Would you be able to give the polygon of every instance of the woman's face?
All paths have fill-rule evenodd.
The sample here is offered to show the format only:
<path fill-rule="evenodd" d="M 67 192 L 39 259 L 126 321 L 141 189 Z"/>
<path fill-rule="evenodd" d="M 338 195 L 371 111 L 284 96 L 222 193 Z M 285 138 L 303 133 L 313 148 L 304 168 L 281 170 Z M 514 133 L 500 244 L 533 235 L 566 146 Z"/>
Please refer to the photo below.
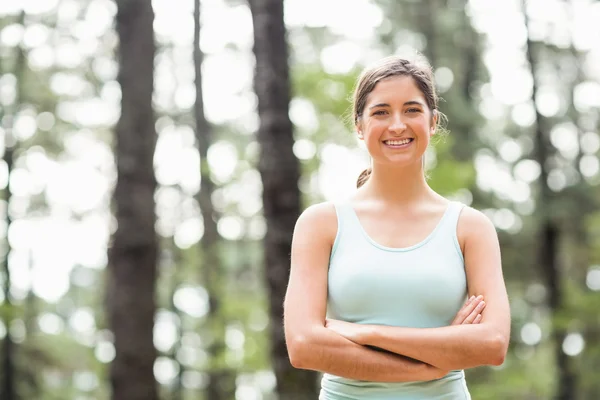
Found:
<path fill-rule="evenodd" d="M 368 95 L 367 102 L 357 125 L 359 138 L 364 141 L 374 163 L 390 164 L 396 166 L 404 166 L 422 162 L 422 158 L 435 131 L 436 118 L 432 116 L 432 112 L 428 107 L 424 96 L 411 76 L 394 76 L 378 82 L 373 91 Z"/>

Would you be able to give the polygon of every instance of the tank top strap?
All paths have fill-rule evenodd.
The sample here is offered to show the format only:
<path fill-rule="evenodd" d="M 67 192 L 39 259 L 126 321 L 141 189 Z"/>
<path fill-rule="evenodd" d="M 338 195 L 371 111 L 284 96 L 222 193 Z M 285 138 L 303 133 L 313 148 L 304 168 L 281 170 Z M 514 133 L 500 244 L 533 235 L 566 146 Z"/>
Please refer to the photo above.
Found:
<path fill-rule="evenodd" d="M 350 241 L 353 242 L 359 239 L 361 230 L 360 223 L 355 213 L 349 200 L 343 200 L 332 203 L 334 204 L 337 217 L 337 224 L 338 222 L 337 233 L 334 248 L 342 241 L 346 242 Z"/>
<path fill-rule="evenodd" d="M 438 229 L 437 235 L 440 240 L 446 240 L 450 239 L 462 257 L 462 252 L 459 245 L 457 234 L 457 227 L 459 218 L 461 213 L 465 206 L 466 205 L 462 203 L 457 201 L 451 201 L 448 206 L 447 211 L 446 211 Z"/>
<path fill-rule="evenodd" d="M 465 206 L 466 205 L 462 203 L 457 201 L 451 201 L 449 205 L 448 216 L 448 221 L 450 225 L 454 228 L 456 228 L 460 215 Z"/>
<path fill-rule="evenodd" d="M 354 225 L 357 221 L 356 220 L 356 216 L 349 200 L 342 200 L 334 203 L 338 221 L 338 235 L 343 231 L 352 230 Z"/>
<path fill-rule="evenodd" d="M 444 233 L 452 233 L 456 234 L 456 230 L 459 218 L 462 211 L 465 206 L 466 205 L 462 203 L 457 201 L 450 201 L 450 202 L 443 218 L 440 228 L 446 232 Z"/>

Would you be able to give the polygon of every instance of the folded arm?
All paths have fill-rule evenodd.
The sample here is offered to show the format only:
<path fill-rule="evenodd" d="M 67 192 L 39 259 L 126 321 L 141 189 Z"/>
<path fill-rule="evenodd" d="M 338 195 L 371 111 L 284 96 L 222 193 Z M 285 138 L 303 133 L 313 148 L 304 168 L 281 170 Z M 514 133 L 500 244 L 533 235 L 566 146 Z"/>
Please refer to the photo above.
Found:
<path fill-rule="evenodd" d="M 330 253 L 337 230 L 337 220 L 334 208 L 329 204 L 320 204 L 307 209 L 297 221 L 292 246 L 290 279 L 284 305 L 284 321 L 286 341 L 291 363 L 297 368 L 320 371 L 352 379 L 385 382 L 419 381 L 440 378 L 445 372 L 428 364 L 399 355 L 375 350 L 355 343 L 325 327 L 325 322 L 327 295 L 327 276 Z"/>
<path fill-rule="evenodd" d="M 453 325 L 444 327 L 425 329 L 369 325 L 353 328 L 352 340 L 359 344 L 375 346 L 389 351 L 419 360 L 445 370 L 463 369 L 484 365 L 499 365 L 503 363 L 508 348 L 510 325 L 510 311 L 501 268 L 500 252 L 495 228 L 485 216 L 477 211 L 468 208 L 463 211 L 458 227 L 459 241 L 462 242 L 469 293 L 482 295 L 485 301 L 485 308 L 481 313 L 480 323 L 474 324 Z"/>
<path fill-rule="evenodd" d="M 361 344 L 374 346 L 423 361 L 444 370 L 466 369 L 483 365 L 500 365 L 504 362 L 505 351 L 505 339 L 482 323 L 474 325 L 465 325 L 426 329 L 379 326 L 368 326 L 363 338 L 358 340 Z"/>
<path fill-rule="evenodd" d="M 417 360 L 395 354 L 373 350 L 350 341 L 323 326 L 313 326 L 310 333 L 303 336 L 289 336 L 288 341 L 288 349 L 292 365 L 297 368 L 319 371 L 351 379 L 379 382 L 396 382 L 432 380 L 443 377 L 447 372 Z"/>

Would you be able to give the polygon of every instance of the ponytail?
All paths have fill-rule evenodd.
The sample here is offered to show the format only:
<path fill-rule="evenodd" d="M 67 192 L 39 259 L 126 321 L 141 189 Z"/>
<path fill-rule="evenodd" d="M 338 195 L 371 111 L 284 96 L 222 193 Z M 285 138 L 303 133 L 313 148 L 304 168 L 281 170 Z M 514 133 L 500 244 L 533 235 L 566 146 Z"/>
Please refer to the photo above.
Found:
<path fill-rule="evenodd" d="M 371 174 L 372 170 L 371 168 L 367 168 L 360 174 L 357 180 L 357 188 L 360 188 L 369 178 Z"/>

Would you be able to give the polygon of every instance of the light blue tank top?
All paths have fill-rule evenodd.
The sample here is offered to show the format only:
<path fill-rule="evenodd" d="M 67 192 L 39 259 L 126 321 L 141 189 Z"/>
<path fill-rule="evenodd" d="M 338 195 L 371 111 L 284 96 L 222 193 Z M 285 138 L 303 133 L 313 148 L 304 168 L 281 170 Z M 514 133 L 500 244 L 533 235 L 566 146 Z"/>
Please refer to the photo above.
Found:
<path fill-rule="evenodd" d="M 422 328 L 448 326 L 466 299 L 467 287 L 463 256 L 457 240 L 456 229 L 459 215 L 464 205 L 457 202 L 451 202 L 435 229 L 420 243 L 404 248 L 391 248 L 380 245 L 368 236 L 349 202 L 335 204 L 338 221 L 338 230 L 331 253 L 328 277 L 328 318 L 337 319 L 357 323 Z M 323 375 L 319 400 L 466 400 L 470 399 L 462 370 L 456 370 L 437 380 L 422 382 L 381 383 L 354 380 L 327 374 Z"/>

